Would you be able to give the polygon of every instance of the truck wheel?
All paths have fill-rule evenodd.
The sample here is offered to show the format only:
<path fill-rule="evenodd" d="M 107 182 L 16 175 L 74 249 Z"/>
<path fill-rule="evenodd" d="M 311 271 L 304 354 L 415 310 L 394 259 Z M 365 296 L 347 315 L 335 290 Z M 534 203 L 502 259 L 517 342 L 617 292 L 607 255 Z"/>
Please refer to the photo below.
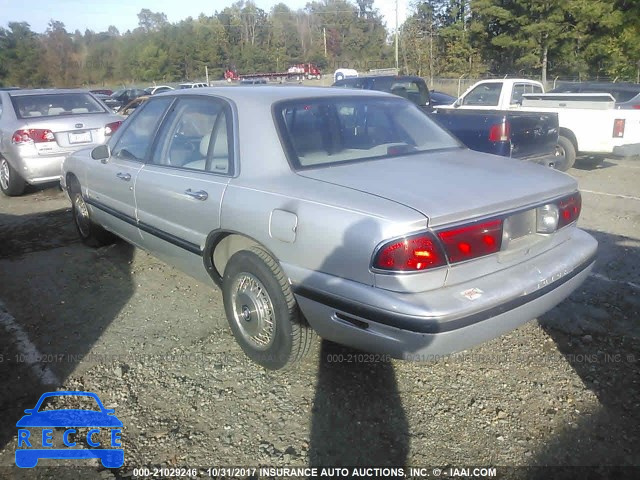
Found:
<path fill-rule="evenodd" d="M 113 243 L 117 239 L 114 235 L 92 221 L 87 207 L 80 190 L 73 189 L 71 193 L 73 220 L 82 242 L 89 246 L 96 248 Z"/>
<path fill-rule="evenodd" d="M 572 142 L 567 138 L 563 136 L 559 136 L 557 145 L 556 146 L 556 153 L 555 168 L 561 171 L 566 171 L 573 167 L 576 159 L 576 151 Z"/>
<path fill-rule="evenodd" d="M 6 159 L 0 157 L 0 188 L 5 195 L 10 196 L 20 196 L 24 191 L 27 183 L 20 177 L 18 173 L 9 163 Z"/>
<path fill-rule="evenodd" d="M 300 312 L 286 277 L 277 262 L 265 251 L 257 246 L 234 254 L 230 259 L 224 271 L 222 290 L 226 315 L 234 337 L 249 358 L 267 369 L 276 370 L 292 365 L 301 360 L 309 351 L 313 343 L 315 334 Z"/>

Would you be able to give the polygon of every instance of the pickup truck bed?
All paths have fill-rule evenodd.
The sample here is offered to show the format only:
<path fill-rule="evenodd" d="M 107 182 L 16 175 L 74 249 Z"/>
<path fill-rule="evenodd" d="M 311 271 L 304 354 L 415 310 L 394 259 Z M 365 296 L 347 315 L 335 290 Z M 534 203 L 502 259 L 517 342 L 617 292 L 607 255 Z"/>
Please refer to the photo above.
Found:
<path fill-rule="evenodd" d="M 480 110 L 460 110 L 436 109 L 430 116 L 437 122 L 448 130 L 472 150 L 480 151 L 523 160 L 531 161 L 553 167 L 556 160 L 555 151 L 558 135 L 558 119 L 556 114 L 552 113 L 521 112 Z"/>

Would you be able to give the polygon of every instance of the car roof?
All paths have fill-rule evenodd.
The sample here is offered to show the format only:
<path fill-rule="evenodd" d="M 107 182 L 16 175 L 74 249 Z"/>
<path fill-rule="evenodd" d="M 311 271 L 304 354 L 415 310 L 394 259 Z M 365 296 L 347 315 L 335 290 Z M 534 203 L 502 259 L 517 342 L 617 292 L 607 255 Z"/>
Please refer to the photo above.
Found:
<path fill-rule="evenodd" d="M 241 89 L 230 87 L 207 87 L 196 90 L 198 91 L 186 90 L 176 90 L 159 94 L 158 97 L 170 95 L 212 95 L 226 98 L 237 103 L 244 103 L 249 102 L 253 104 L 263 104 L 270 105 L 279 101 L 318 97 L 353 96 L 389 96 L 387 93 L 368 90 L 357 90 L 336 88 L 318 87 L 296 86 L 286 85 L 282 86 L 272 85 L 265 85 L 258 89 Z"/>
<path fill-rule="evenodd" d="M 8 94 L 13 97 L 19 96 L 32 95 L 55 94 L 81 93 L 91 93 L 85 89 L 57 89 L 51 88 L 49 89 L 24 89 L 7 91 Z"/>

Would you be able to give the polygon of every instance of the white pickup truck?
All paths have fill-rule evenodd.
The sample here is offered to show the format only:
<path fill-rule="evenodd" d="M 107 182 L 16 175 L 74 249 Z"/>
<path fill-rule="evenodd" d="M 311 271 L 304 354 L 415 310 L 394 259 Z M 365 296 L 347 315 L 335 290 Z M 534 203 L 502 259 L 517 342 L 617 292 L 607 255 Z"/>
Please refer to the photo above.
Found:
<path fill-rule="evenodd" d="M 640 155 L 640 110 L 621 110 L 615 108 L 615 100 L 610 94 L 584 94 L 544 93 L 544 87 L 540 82 L 524 79 L 497 79 L 480 81 L 472 86 L 450 106 L 437 108 L 473 109 L 520 110 L 543 112 L 556 112 L 559 118 L 558 161 L 557 169 L 566 170 L 573 165 L 577 156 L 589 157 L 591 161 L 599 161 L 607 156 L 629 156 Z"/>

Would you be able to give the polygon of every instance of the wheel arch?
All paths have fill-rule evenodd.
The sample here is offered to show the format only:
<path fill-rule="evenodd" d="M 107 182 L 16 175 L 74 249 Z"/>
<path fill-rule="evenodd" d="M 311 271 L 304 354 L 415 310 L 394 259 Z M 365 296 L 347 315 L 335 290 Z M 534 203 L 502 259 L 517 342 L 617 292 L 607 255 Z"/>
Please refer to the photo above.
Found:
<path fill-rule="evenodd" d="M 229 230 L 218 230 L 210 233 L 207 238 L 203 252 L 203 259 L 206 270 L 216 285 L 221 286 L 225 268 L 231 256 L 239 251 L 247 250 L 255 246 L 260 248 L 267 252 L 275 261 L 279 263 L 277 258 L 269 248 L 254 238 L 238 232 Z"/>
<path fill-rule="evenodd" d="M 570 140 L 573 145 L 575 149 L 576 153 L 579 152 L 577 139 L 574 133 L 570 130 L 566 128 L 561 127 L 559 130 L 559 136 L 562 136 Z"/>

